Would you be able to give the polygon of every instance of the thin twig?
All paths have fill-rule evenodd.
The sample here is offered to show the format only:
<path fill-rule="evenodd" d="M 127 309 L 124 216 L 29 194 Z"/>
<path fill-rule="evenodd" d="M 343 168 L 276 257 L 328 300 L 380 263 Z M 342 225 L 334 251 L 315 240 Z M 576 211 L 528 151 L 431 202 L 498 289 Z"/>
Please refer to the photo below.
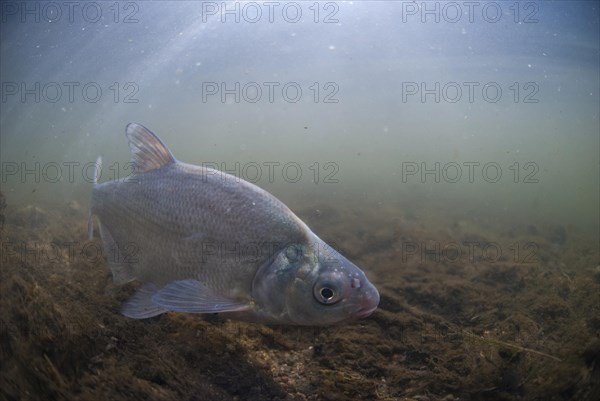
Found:
<path fill-rule="evenodd" d="M 486 338 L 482 337 L 463 329 L 459 329 L 461 332 L 469 337 L 488 343 L 500 346 L 502 346 L 522 351 L 531 353 L 550 358 L 557 361 L 562 362 L 560 358 L 543 352 L 513 344 L 512 344 L 495 339 Z"/>

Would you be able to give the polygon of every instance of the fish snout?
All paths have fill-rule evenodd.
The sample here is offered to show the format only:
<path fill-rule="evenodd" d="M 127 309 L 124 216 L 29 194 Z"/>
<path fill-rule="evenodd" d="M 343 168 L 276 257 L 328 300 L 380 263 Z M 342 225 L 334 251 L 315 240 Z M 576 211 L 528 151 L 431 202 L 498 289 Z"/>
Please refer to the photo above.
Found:
<path fill-rule="evenodd" d="M 380 300 L 380 296 L 377 290 L 374 285 L 367 281 L 363 286 L 364 288 L 361 292 L 359 296 L 359 300 L 358 304 L 360 309 L 353 314 L 357 318 L 362 318 L 366 317 L 370 315 L 374 312 L 378 305 Z"/>
<path fill-rule="evenodd" d="M 357 278 L 352 279 L 350 292 L 348 295 L 348 301 L 344 307 L 345 310 L 348 316 L 348 320 L 360 319 L 371 315 L 376 309 L 380 300 L 380 296 L 378 291 L 375 286 L 371 283 L 363 276 L 361 279 Z"/>

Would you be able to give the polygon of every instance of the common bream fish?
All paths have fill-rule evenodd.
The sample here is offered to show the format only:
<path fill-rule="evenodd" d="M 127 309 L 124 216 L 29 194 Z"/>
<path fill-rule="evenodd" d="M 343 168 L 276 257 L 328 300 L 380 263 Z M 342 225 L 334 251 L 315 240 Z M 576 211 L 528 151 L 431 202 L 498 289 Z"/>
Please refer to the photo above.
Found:
<path fill-rule="evenodd" d="M 199 313 L 227 313 L 227 317 L 260 322 L 305 325 L 326 325 L 369 316 L 379 304 L 379 293 L 360 269 L 319 238 L 290 209 L 268 192 L 241 179 L 210 168 L 178 162 L 158 137 L 140 124 L 132 123 L 125 128 L 135 174 L 129 178 L 94 184 L 91 201 L 90 220 L 90 236 L 92 215 L 97 217 L 103 246 L 115 283 L 120 284 L 136 279 L 142 283 L 141 288 L 123 305 L 122 312 L 125 316 L 139 319 L 151 317 L 168 311 Z"/>

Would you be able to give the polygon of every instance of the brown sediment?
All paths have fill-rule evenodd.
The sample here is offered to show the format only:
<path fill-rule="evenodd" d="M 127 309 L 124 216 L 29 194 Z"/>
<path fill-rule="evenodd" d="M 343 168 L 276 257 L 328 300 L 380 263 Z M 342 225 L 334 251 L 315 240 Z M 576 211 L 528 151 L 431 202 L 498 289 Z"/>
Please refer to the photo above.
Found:
<path fill-rule="evenodd" d="M 230 321 L 222 317 L 171 313 L 146 320 L 132 320 L 119 315 L 119 305 L 135 290 L 133 283 L 120 288 L 114 287 L 104 258 L 97 254 L 99 241 L 86 241 L 86 213 L 72 207 L 8 207 L 3 213 L 0 295 L 0 399 L 129 400 L 441 400 L 592 400 L 600 391 L 600 275 L 598 242 L 575 228 L 543 223 L 528 224 L 466 219 L 428 213 L 404 213 L 405 207 L 330 207 L 323 205 L 299 213 L 321 238 L 334 245 L 365 270 L 382 295 L 380 307 L 371 317 L 345 326 L 323 327 L 274 327 Z M 494 244 L 504 251 L 498 257 L 471 252 L 465 243 Z M 463 253 L 457 260 L 451 252 L 457 244 Z"/>

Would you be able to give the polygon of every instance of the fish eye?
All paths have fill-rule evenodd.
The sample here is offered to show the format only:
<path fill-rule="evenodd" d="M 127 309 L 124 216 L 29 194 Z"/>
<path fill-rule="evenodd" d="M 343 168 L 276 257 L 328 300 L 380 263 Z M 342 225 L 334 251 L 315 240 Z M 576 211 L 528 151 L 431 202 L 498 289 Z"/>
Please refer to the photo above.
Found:
<path fill-rule="evenodd" d="M 330 305 L 335 303 L 339 301 L 339 296 L 338 298 L 336 289 L 331 285 L 328 284 L 320 286 L 315 286 L 314 291 L 314 295 L 317 301 L 321 303 L 326 305 Z"/>
<path fill-rule="evenodd" d="M 329 288 L 325 287 L 320 290 L 320 294 L 324 299 L 329 300 L 333 298 L 334 294 L 333 290 Z"/>

